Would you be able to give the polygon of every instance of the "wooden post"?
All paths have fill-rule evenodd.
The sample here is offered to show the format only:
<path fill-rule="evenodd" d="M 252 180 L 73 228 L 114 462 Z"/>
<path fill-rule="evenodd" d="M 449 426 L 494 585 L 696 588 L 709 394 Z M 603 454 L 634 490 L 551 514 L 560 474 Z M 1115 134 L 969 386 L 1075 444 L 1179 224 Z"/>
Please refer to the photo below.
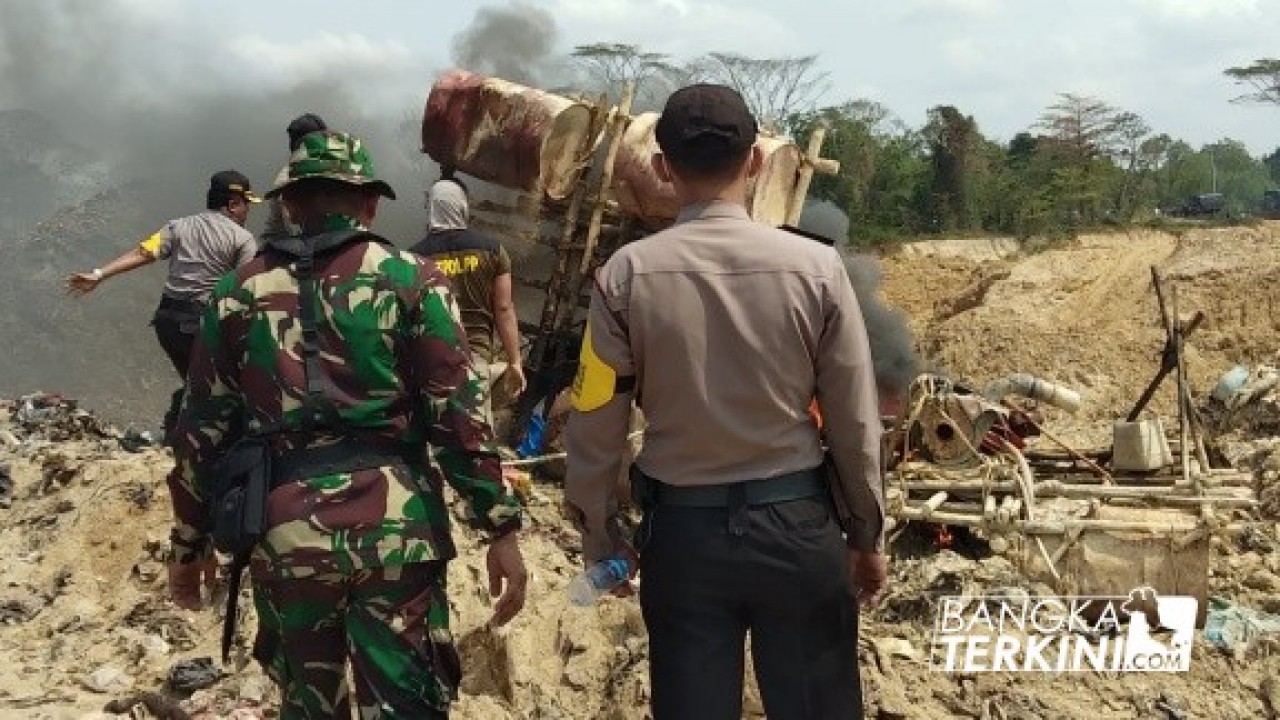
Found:
<path fill-rule="evenodd" d="M 1180 320 L 1177 287 L 1171 288 L 1172 322 L 1177 370 L 1177 392 L 1180 441 L 1181 446 L 1179 450 L 1182 468 L 1182 482 L 1194 488 L 1199 496 L 1205 497 L 1204 471 L 1207 471 L 1207 459 L 1203 461 L 1202 471 L 1193 475 L 1190 470 L 1190 462 L 1192 450 L 1192 402 L 1183 349 L 1184 335 Z M 1210 520 L 1213 516 L 1213 507 L 1207 502 L 1203 502 L 1200 507 L 1200 514 L 1203 519 Z"/>
<path fill-rule="evenodd" d="M 827 128 L 819 125 L 809 136 L 809 149 L 805 151 L 804 159 L 800 164 L 800 172 L 796 177 L 796 184 L 787 203 L 786 224 L 793 225 L 800 222 L 800 213 L 803 213 L 805 196 L 809 196 L 809 187 L 813 182 L 813 173 L 814 165 L 822 151 L 822 143 L 827 137 Z M 831 238 L 838 242 L 839 238 Z"/>
<path fill-rule="evenodd" d="M 549 280 L 543 307 L 529 360 L 530 366 L 535 373 L 545 370 L 544 363 L 547 342 L 556 326 L 567 288 L 570 287 L 571 256 L 578 227 L 578 220 L 586 195 L 589 172 L 584 172 L 580 175 L 563 219 L 564 223 L 559 241 L 556 247 L 556 265 Z M 577 155 L 581 162 L 589 163 L 594 133 L 587 133 Z M 605 100 L 602 95 L 595 105 L 596 112 L 600 112 Z"/>
<path fill-rule="evenodd" d="M 1171 291 L 1172 320 L 1166 316 L 1165 321 L 1172 334 L 1175 360 L 1176 360 L 1176 389 L 1178 405 L 1178 417 L 1180 446 L 1179 450 L 1183 485 L 1192 486 L 1192 480 L 1190 470 L 1190 446 L 1186 401 L 1186 387 L 1185 368 L 1182 358 L 1182 335 L 1179 328 L 1179 309 L 1176 285 Z"/>
<path fill-rule="evenodd" d="M 840 165 L 837 161 L 821 158 L 821 150 L 827 131 L 826 126 L 820 126 L 811 133 L 805 157 L 797 177 L 797 181 L 787 209 L 785 223 L 795 226 L 800 218 L 815 171 L 830 175 L 838 173 Z M 835 238 L 838 243 L 843 239 Z"/>
<path fill-rule="evenodd" d="M 585 247 L 579 270 L 584 274 L 589 270 L 596 246 L 606 206 L 612 194 L 612 181 L 615 162 L 626 130 L 631 120 L 630 113 L 635 91 L 635 81 L 628 81 L 624 89 L 620 102 L 610 123 L 610 130 L 612 134 L 603 166 L 598 194 L 585 241 Z"/>

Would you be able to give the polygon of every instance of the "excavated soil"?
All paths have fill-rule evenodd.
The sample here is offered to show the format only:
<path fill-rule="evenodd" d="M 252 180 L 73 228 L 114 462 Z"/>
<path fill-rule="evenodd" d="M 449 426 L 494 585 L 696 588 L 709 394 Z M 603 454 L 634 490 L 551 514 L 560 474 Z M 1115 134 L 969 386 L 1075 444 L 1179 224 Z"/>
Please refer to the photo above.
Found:
<path fill-rule="evenodd" d="M 220 606 L 194 613 L 176 609 L 165 600 L 161 553 L 170 515 L 164 481 L 170 462 L 167 452 L 121 434 L 63 403 L 41 416 L 11 402 L 0 410 L 0 461 L 14 481 L 8 509 L 0 501 L 0 718 L 170 717 L 241 718 L 274 717 L 275 692 L 246 655 L 253 614 L 247 612 L 232 664 L 195 694 L 166 688 L 168 671 L 180 662 L 218 655 Z M 1011 241 L 977 240 L 914 244 L 881 258 L 886 301 L 907 313 L 926 366 L 978 386 L 1011 372 L 1027 372 L 1080 389 L 1086 401 L 1079 413 L 1051 411 L 1047 425 L 1074 445 L 1104 445 L 1112 419 L 1125 413 L 1156 370 L 1163 335 L 1149 279 L 1154 264 L 1175 292 L 1182 317 L 1203 310 L 1207 320 L 1189 342 L 1189 373 L 1201 397 L 1235 363 L 1275 363 L 1280 338 L 1280 224 L 1243 228 L 1089 236 L 1030 253 Z M 894 558 L 891 594 L 881 606 L 863 617 L 861 648 L 869 718 L 1117 718 L 1275 718 L 1280 711 L 1280 639 L 1273 635 L 1230 652 L 1197 640 L 1190 672 L 1183 674 L 947 674 L 929 670 L 930 596 L 1026 586 L 1008 561 L 917 549 Z M 524 550 L 532 575 L 528 608 L 509 627 L 495 633 L 484 625 L 491 605 L 483 586 L 483 548 L 470 533 L 458 529 L 461 555 L 449 571 L 455 629 L 467 674 L 453 717 L 469 720 L 516 718 L 630 720 L 647 717 L 646 639 L 636 600 L 609 599 L 592 609 L 571 608 L 564 589 L 578 566 L 574 535 L 559 517 L 560 490 L 549 484 L 534 484 Z M 1257 528 L 1236 540 L 1214 540 L 1210 593 L 1264 612 L 1280 613 L 1280 528 L 1274 515 L 1247 517 Z M 1274 483 L 1280 464 L 1280 453 L 1256 461 L 1259 477 Z M 1154 410 L 1172 418 L 1172 394 L 1166 388 L 1155 397 Z M 763 717 L 757 694 L 748 689 L 747 716 Z M 1275 452 L 1276 438 L 1254 436 L 1241 440 Z"/>

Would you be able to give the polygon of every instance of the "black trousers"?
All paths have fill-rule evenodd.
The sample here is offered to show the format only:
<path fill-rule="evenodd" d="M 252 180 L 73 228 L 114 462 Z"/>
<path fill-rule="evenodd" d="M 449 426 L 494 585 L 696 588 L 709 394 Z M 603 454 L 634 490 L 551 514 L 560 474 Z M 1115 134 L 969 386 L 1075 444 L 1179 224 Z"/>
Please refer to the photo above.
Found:
<path fill-rule="evenodd" d="M 153 318 L 152 323 L 158 342 L 182 380 L 185 381 L 190 362 L 199 321 L 198 315 L 193 318 L 184 317 L 177 313 L 158 311 Z"/>
<path fill-rule="evenodd" d="M 863 717 L 857 650 L 858 609 L 849 589 L 847 551 L 827 499 L 818 497 L 737 510 L 657 505 L 644 518 L 647 535 L 641 553 L 640 600 L 650 639 L 650 672 L 654 720 L 740 720 L 742 709 L 746 634 L 750 632 L 756 677 L 769 720 L 855 720 Z"/>
<path fill-rule="evenodd" d="M 184 385 L 189 367 L 200 319 L 198 306 L 179 305 L 179 301 L 164 298 L 153 317 L 152 323 L 158 342 L 169 359 Z M 170 406 L 164 418 L 163 425 L 166 444 L 169 444 L 181 407 L 185 387 L 181 386 L 171 396 Z"/>

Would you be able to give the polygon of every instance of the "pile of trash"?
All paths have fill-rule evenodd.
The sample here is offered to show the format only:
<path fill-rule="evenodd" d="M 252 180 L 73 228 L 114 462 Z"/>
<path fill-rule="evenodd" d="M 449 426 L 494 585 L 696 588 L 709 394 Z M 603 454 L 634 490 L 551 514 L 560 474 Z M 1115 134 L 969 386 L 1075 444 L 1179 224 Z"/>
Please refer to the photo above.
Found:
<path fill-rule="evenodd" d="M 1280 518 L 1280 352 L 1274 364 L 1237 365 L 1223 375 L 1201 409 L 1215 435 L 1217 448 L 1233 467 L 1254 473 L 1262 517 Z"/>
<path fill-rule="evenodd" d="M 157 444 L 152 432 L 131 427 L 122 431 L 104 421 L 96 415 L 79 407 L 77 401 L 56 393 L 37 392 L 11 400 L 0 399 L 0 420 L 4 421 L 0 431 L 0 445 L 11 452 L 25 454 L 47 445 L 69 442 L 103 441 L 103 447 L 118 446 L 132 453 Z"/>
<path fill-rule="evenodd" d="M 1210 395 L 1210 402 L 1207 409 L 1222 428 L 1254 435 L 1280 436 L 1280 353 L 1277 353 L 1277 364 L 1237 365 L 1223 375 Z"/>
<path fill-rule="evenodd" d="M 256 622 L 247 598 L 240 605 L 245 614 L 229 665 L 217 663 L 222 602 L 196 613 L 176 609 L 166 598 L 163 553 L 170 517 L 163 482 L 172 460 L 161 446 L 128 451 L 130 433 L 119 431 L 59 395 L 39 394 L 0 403 L 0 460 L 16 488 L 10 509 L 0 509 L 0 643 L 7 657 L 0 670 L 0 717 L 98 720 L 152 717 L 249 720 L 274 716 L 279 693 L 247 654 Z M 1009 557 L 994 555 L 960 527 L 945 544 L 934 525 L 912 522 L 896 541 L 888 593 L 882 605 L 862 615 L 860 648 L 868 716 L 887 719 L 1080 717 L 1103 708 L 1095 717 L 1177 717 L 1159 707 L 1175 708 L 1185 717 L 1255 718 L 1280 707 L 1280 688 L 1268 663 L 1280 653 L 1280 540 L 1271 526 L 1217 545 L 1207 626 L 1197 637 L 1190 673 L 1161 675 L 1075 676 L 944 673 L 931 668 L 939 599 L 946 596 L 1020 598 L 1054 596 L 1052 587 L 1028 579 Z M 567 601 L 568 582 L 580 569 L 576 535 L 561 516 L 562 490 L 539 473 L 527 492 L 528 526 L 521 539 L 530 576 L 529 604 L 510 626 L 496 631 L 486 625 L 493 608 L 484 583 L 484 540 L 459 525 L 454 534 L 461 556 L 449 566 L 454 635 L 467 672 L 452 716 L 462 720 L 642 720 L 648 716 L 647 637 L 637 601 L 612 597 L 591 608 L 575 608 Z M 753 682 L 747 681 L 743 717 L 763 718 L 763 704 Z"/>

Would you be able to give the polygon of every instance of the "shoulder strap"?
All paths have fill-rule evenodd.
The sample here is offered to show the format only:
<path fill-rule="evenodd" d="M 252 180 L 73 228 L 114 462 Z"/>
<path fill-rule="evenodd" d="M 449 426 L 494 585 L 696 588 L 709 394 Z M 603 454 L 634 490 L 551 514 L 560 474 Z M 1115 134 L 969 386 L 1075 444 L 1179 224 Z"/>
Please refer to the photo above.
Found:
<path fill-rule="evenodd" d="M 331 252 L 353 242 L 362 241 L 390 244 L 384 238 L 365 230 L 340 230 L 306 238 L 299 236 L 276 237 L 269 240 L 263 250 L 280 252 L 292 258 L 298 283 L 299 319 L 302 335 L 302 360 L 306 387 L 302 403 L 304 432 L 312 432 L 317 428 L 339 428 L 342 424 L 341 417 L 328 391 L 333 385 L 321 362 L 316 308 L 319 299 L 314 272 L 316 256 Z M 282 421 L 260 429 L 258 434 L 268 434 L 288 429 Z"/>
<path fill-rule="evenodd" d="M 325 389 L 332 385 L 320 359 L 318 330 L 315 312 L 319 297 L 316 289 L 313 254 L 309 253 L 298 258 L 295 264 L 299 287 L 299 318 L 302 334 L 302 354 L 306 391 L 303 402 L 304 415 L 303 419 L 304 431 L 312 431 L 316 425 L 334 427 L 340 425 L 341 417 Z"/>

